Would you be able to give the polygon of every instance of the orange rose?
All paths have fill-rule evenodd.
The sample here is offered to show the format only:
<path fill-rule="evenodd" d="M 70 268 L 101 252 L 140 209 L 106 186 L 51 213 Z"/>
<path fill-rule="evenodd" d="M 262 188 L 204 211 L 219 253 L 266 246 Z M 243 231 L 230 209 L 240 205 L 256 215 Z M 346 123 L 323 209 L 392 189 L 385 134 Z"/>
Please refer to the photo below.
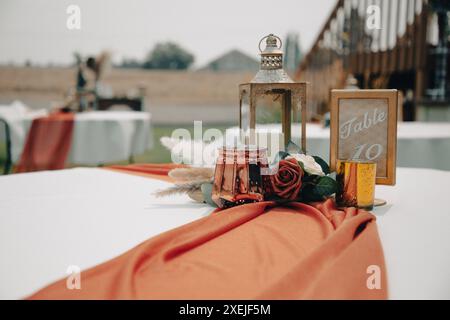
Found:
<path fill-rule="evenodd" d="M 279 166 L 278 171 L 275 175 L 271 176 L 271 180 L 272 190 L 275 195 L 283 199 L 292 201 L 298 199 L 298 198 L 302 184 L 302 180 L 304 173 L 301 167 L 296 159 L 292 158 L 288 159 L 279 161 Z"/>

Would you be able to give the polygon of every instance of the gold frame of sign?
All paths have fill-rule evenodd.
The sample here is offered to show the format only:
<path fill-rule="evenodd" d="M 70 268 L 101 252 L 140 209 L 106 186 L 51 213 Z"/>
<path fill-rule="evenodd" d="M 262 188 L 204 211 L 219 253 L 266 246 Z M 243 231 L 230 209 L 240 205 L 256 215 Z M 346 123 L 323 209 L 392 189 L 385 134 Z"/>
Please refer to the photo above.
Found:
<path fill-rule="evenodd" d="M 396 185 L 397 124 L 397 117 L 399 101 L 399 95 L 397 90 L 331 90 L 331 105 L 330 169 L 335 172 L 337 160 L 369 160 L 377 163 L 377 170 L 376 185 Z"/>

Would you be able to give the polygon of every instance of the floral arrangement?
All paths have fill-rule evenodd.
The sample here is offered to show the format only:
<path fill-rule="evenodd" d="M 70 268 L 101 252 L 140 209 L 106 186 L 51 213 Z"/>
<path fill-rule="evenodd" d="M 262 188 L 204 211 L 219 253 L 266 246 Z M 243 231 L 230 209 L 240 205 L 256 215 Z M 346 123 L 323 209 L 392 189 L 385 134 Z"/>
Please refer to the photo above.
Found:
<path fill-rule="evenodd" d="M 280 203 L 293 202 L 303 202 L 307 203 L 321 201 L 331 196 L 337 192 L 338 188 L 338 184 L 330 175 L 330 169 L 327 163 L 319 157 L 303 154 L 299 152 L 279 152 L 275 159 L 272 169 L 273 174 L 264 179 L 265 187 L 264 199 L 268 201 L 275 201 Z M 194 201 L 202 202 L 217 206 L 211 198 L 213 186 L 214 172 L 213 168 L 201 168 L 185 167 L 187 168 L 174 169 L 168 175 L 175 180 L 175 185 L 167 189 L 157 192 L 157 196 L 167 196 L 177 194 L 188 194 Z"/>
<path fill-rule="evenodd" d="M 319 157 L 298 153 L 291 154 L 286 152 L 280 152 L 277 157 L 276 162 L 278 165 L 278 170 L 275 175 L 270 176 L 270 190 L 268 195 L 266 195 L 266 200 L 271 200 L 281 202 L 290 202 L 294 201 L 303 202 L 308 202 L 321 201 L 337 192 L 338 188 L 338 184 L 330 175 L 330 169 L 327 163 Z"/>

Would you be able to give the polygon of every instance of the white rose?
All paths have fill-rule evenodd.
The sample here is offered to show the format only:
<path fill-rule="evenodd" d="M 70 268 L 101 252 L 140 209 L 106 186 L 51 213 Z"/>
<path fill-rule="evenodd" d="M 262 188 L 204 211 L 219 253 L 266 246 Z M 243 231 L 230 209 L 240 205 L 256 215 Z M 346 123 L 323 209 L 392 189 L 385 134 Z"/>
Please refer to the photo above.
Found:
<path fill-rule="evenodd" d="M 325 174 L 323 171 L 321 166 L 317 163 L 313 157 L 308 155 L 302 154 L 295 154 L 287 158 L 293 158 L 299 162 L 303 163 L 304 169 L 308 174 L 320 176 L 325 176 Z"/>

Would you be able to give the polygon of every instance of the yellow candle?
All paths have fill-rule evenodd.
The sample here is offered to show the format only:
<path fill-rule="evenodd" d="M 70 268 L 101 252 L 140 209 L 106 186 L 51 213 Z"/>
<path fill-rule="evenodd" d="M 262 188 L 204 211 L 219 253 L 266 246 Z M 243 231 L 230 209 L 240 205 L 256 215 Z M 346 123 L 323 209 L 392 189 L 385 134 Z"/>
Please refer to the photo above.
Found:
<path fill-rule="evenodd" d="M 345 160 L 339 160 L 337 166 L 337 181 L 339 185 L 339 190 L 336 197 L 337 202 L 339 206 L 350 207 L 356 207 L 371 210 L 373 209 L 374 202 L 376 175 L 376 163 L 365 161 L 357 161 L 353 160 L 349 161 Z"/>

